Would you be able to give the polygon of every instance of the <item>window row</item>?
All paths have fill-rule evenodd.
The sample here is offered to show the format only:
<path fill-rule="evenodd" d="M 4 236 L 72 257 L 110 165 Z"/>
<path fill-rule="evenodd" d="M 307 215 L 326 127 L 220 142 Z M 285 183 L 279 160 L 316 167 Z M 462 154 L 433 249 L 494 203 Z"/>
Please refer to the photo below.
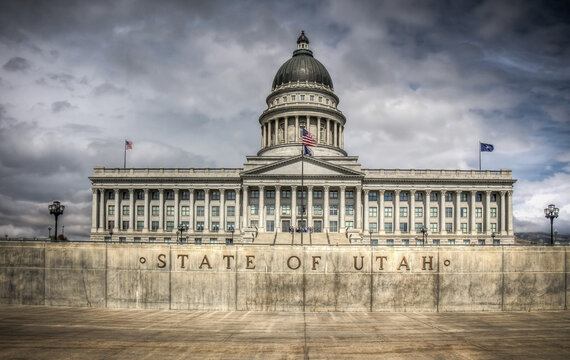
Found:
<path fill-rule="evenodd" d="M 317 101 L 320 103 L 324 103 L 328 105 L 331 104 L 333 107 L 336 103 L 329 98 L 318 95 L 310 95 L 300 94 L 293 94 L 288 96 L 286 95 L 278 97 L 272 100 L 272 105 L 277 105 L 281 103 L 293 102 L 298 101 L 306 101 L 307 97 L 311 102 Z"/>
<path fill-rule="evenodd" d="M 225 190 L 225 199 L 230 200 L 236 200 L 236 191 L 232 190 Z M 149 191 L 150 200 L 160 200 L 160 192 L 157 190 L 153 190 Z M 145 194 L 143 190 L 138 190 L 134 191 L 135 200 L 145 200 Z M 220 190 L 211 190 L 210 195 L 210 200 L 220 200 Z M 170 190 L 166 190 L 164 193 L 164 198 L 167 200 L 174 200 L 175 198 L 174 191 Z M 190 200 L 190 191 L 186 190 L 180 191 L 180 196 L 181 200 Z M 196 190 L 195 192 L 197 200 L 205 200 L 205 190 Z M 119 191 L 120 195 L 123 200 L 130 200 L 130 191 Z M 115 200 L 115 192 L 110 190 L 107 194 L 107 200 Z"/>
<path fill-rule="evenodd" d="M 428 232 L 435 233 L 439 233 L 439 223 L 431 222 L 429 226 Z M 384 232 L 392 232 L 394 231 L 392 222 L 384 222 Z M 399 222 L 399 228 L 400 232 L 408 232 L 408 222 Z M 378 232 L 378 222 L 369 222 L 369 230 L 373 232 Z M 445 223 L 445 232 L 454 232 L 454 223 Z M 424 225 L 422 222 L 415 222 L 414 227 L 415 231 L 419 233 L 422 229 Z M 460 223 L 460 231 L 463 233 L 468 233 L 468 223 Z M 475 223 L 475 231 L 479 233 L 483 232 L 483 223 Z M 490 231 L 497 232 L 497 223 L 490 223 Z"/>
<path fill-rule="evenodd" d="M 375 191 L 370 191 L 368 195 L 369 201 L 378 201 L 379 192 Z M 384 194 L 384 201 L 393 201 L 395 196 L 395 192 L 387 191 Z M 399 197 L 399 201 L 409 201 L 410 192 L 400 192 Z M 440 194 L 436 192 L 431 192 L 429 195 L 430 201 L 438 201 L 440 197 Z M 420 192 L 416 192 L 414 197 L 415 201 L 423 201 L 425 193 Z M 454 201 L 454 193 L 446 192 L 445 195 L 445 201 L 450 202 Z M 460 195 L 460 202 L 468 202 L 468 193 L 462 192 Z M 484 197 L 484 193 L 476 193 L 475 201 L 482 202 Z M 497 202 L 497 193 L 490 193 L 490 202 Z"/>
<path fill-rule="evenodd" d="M 173 231 L 178 229 L 175 226 L 174 221 L 165 221 L 165 231 Z M 211 223 L 210 230 L 215 231 L 220 231 L 220 221 L 212 221 Z M 204 221 L 196 221 L 195 231 L 202 231 L 205 229 L 205 225 Z M 226 224 L 226 230 L 231 231 L 235 229 L 235 222 L 229 220 Z M 135 225 L 137 231 L 142 231 L 144 227 L 144 221 L 136 221 Z M 159 228 L 159 221 L 153 221 L 150 223 L 152 231 L 157 231 Z M 121 225 L 121 230 L 129 230 L 129 221 L 122 221 Z M 108 224 L 108 229 L 113 229 L 115 224 L 114 220 L 109 220 L 107 226 Z M 185 226 L 187 230 L 189 226 L 189 221 L 181 221 L 179 224 Z"/>

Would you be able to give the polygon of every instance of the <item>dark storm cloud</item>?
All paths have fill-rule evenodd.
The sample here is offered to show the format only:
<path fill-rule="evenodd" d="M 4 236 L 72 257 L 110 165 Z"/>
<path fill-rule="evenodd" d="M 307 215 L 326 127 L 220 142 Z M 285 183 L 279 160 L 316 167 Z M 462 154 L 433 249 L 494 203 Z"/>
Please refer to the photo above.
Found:
<path fill-rule="evenodd" d="M 30 68 L 30 64 L 28 60 L 24 58 L 20 57 L 13 57 L 7 62 L 3 65 L 3 69 L 11 72 L 24 71 Z"/>
<path fill-rule="evenodd" d="M 51 106 L 52 110 L 52 112 L 57 113 L 62 111 L 67 110 L 72 108 L 72 105 L 67 101 L 55 101 L 57 102 L 53 102 Z"/>
<path fill-rule="evenodd" d="M 126 90 L 122 88 L 118 88 L 118 87 L 110 83 L 105 83 L 98 86 L 93 89 L 93 94 L 97 96 L 108 95 L 120 95 L 125 94 Z"/>

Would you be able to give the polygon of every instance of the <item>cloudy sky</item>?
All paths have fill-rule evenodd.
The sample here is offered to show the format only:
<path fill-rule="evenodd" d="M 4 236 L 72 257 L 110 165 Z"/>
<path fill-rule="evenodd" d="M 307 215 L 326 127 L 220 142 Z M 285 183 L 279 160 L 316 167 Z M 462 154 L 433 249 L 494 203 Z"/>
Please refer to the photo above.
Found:
<path fill-rule="evenodd" d="M 134 149 L 128 153 L 128 167 L 241 167 L 247 155 L 255 154 L 260 144 L 258 120 L 278 67 L 292 56 L 300 30 L 305 30 L 315 55 L 329 70 L 346 120 L 345 147 L 349 154 L 358 156 L 364 168 L 401 168 L 476 169 L 478 165 L 478 140 L 495 145 L 495 152 L 482 155 L 483 169 L 511 168 L 517 181 L 514 193 L 515 231 L 550 231 L 542 209 L 555 202 L 561 214 L 555 225 L 561 233 L 570 233 L 570 12 L 564 1 L 64 1 L 11 1 L 0 3 L 0 236 L 45 236 L 53 220 L 46 207 L 55 198 L 67 205 L 62 219 L 66 235 L 78 240 L 87 238 L 90 226 L 91 191 L 89 179 L 93 166 L 122 167 L 124 138 L 134 142 Z"/>

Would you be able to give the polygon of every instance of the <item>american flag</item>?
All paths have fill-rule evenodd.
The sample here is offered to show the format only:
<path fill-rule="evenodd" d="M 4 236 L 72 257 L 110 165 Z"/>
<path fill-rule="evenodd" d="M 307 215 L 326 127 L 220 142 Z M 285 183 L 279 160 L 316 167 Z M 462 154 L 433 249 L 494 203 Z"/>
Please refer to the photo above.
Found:
<path fill-rule="evenodd" d="M 126 150 L 131 149 L 132 149 L 133 144 L 132 141 L 125 140 L 125 148 Z"/>
<path fill-rule="evenodd" d="M 308 146 L 312 146 L 310 147 L 316 146 L 317 142 L 316 140 L 310 132 L 303 128 L 302 131 L 302 144 Z"/>

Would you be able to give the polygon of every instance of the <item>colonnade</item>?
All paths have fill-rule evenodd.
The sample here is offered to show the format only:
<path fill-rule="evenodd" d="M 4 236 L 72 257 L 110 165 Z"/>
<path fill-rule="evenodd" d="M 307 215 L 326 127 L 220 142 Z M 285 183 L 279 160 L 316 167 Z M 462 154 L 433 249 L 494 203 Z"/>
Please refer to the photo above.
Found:
<path fill-rule="evenodd" d="M 264 148 L 281 144 L 300 143 L 300 129 L 304 127 L 310 131 L 316 139 L 318 144 L 328 145 L 343 148 L 343 126 L 336 120 L 322 117 L 304 116 L 285 116 L 264 121 L 261 126 L 261 147 Z M 316 132 L 311 127 L 311 121 L 316 121 Z"/>

